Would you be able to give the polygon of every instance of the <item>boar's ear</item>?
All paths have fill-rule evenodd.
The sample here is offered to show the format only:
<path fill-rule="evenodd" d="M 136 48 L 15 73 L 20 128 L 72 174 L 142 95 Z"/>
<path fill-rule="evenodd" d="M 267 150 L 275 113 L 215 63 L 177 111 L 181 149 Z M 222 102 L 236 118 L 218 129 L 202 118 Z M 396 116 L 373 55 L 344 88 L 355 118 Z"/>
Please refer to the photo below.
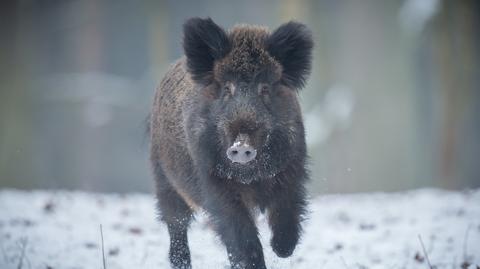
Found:
<path fill-rule="evenodd" d="M 297 89 L 302 88 L 305 84 L 311 69 L 311 63 L 313 43 L 311 31 L 304 25 L 300 23 L 291 21 L 282 25 L 273 32 L 269 37 L 266 44 L 269 54 L 277 60 L 281 65 L 283 69 L 282 82 L 288 86 Z"/>
<path fill-rule="evenodd" d="M 191 18 L 183 26 L 184 34 L 183 45 L 185 54 L 187 58 L 187 67 L 194 80 L 201 83 L 208 83 L 211 79 L 214 65 L 214 61 L 222 58 L 230 51 L 230 42 L 227 33 L 209 18 L 204 19 L 198 18 Z"/>

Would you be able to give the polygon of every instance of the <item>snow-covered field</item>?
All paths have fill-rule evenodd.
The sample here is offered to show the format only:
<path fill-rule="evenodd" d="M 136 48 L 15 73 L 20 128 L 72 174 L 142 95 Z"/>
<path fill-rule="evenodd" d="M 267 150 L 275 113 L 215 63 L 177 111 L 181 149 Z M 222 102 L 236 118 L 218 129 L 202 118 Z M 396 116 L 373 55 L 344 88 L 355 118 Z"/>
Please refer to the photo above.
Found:
<path fill-rule="evenodd" d="M 422 239 L 431 264 L 436 268 L 477 268 L 480 264 L 480 191 L 454 192 L 427 189 L 401 193 L 383 194 L 330 195 L 312 199 L 309 218 L 305 225 L 304 235 L 293 256 L 286 259 L 277 258 L 269 246 L 270 233 L 263 217 L 259 217 L 260 231 L 268 268 L 346 268 L 430 268 L 418 236 Z M 103 228 L 106 268 L 170 268 L 167 259 L 168 235 L 164 226 L 156 221 L 153 196 L 143 194 L 118 195 L 60 191 L 56 192 L 41 191 L 27 192 L 2 189 L 0 193 L 0 268 L 103 268 L 100 223 Z M 194 268 L 228 268 L 226 253 L 219 240 L 210 229 L 205 215 L 199 214 L 190 231 L 189 238 Z"/>

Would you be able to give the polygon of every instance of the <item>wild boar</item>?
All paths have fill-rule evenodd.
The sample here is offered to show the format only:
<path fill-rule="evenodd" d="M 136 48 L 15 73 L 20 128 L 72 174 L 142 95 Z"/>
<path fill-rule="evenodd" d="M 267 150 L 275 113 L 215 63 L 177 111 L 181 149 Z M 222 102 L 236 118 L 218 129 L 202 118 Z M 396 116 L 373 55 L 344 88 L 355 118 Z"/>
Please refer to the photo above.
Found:
<path fill-rule="evenodd" d="M 195 211 L 200 209 L 207 213 L 213 228 L 225 246 L 232 268 L 266 268 L 262 248 L 254 218 L 257 211 L 265 213 L 272 231 L 271 246 L 279 257 L 291 256 L 299 240 L 306 205 L 307 157 L 304 129 L 300 107 L 297 98 L 299 90 L 303 88 L 310 73 L 313 43 L 311 33 L 304 24 L 292 21 L 284 24 L 272 32 L 262 26 L 238 25 L 227 31 L 220 27 L 209 18 L 191 18 L 184 25 L 183 47 L 185 55 L 171 66 L 156 91 L 150 118 L 151 142 L 150 157 L 156 184 L 156 192 L 161 219 L 166 223 L 170 237 L 169 259 L 173 268 L 192 268 L 187 236 L 187 230 Z"/>

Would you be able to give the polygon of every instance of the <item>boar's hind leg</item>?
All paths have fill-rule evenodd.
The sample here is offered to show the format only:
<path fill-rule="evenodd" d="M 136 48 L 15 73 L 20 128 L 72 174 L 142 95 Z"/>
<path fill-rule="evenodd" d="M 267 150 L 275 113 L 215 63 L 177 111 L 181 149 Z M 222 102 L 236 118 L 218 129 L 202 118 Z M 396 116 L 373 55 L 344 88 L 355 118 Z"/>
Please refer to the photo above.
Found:
<path fill-rule="evenodd" d="M 170 243 L 169 258 L 173 269 L 191 269 L 191 262 L 190 253 L 188 245 L 187 230 L 192 218 L 192 211 L 190 208 L 167 181 L 164 175 L 160 173 L 156 173 L 158 205 L 161 215 L 162 220 L 166 223 L 170 237 Z"/>

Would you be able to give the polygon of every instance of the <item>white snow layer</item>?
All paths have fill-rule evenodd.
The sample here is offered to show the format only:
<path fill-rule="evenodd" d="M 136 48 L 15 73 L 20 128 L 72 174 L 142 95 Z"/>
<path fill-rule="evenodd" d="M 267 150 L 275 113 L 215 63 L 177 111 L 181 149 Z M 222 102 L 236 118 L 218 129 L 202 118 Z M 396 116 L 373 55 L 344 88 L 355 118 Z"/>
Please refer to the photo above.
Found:
<path fill-rule="evenodd" d="M 419 238 L 423 241 L 430 262 L 434 268 L 477 268 L 480 263 L 480 190 L 457 192 L 427 189 L 391 194 L 384 193 L 341 195 L 326 195 L 312 200 L 302 239 L 291 258 L 279 259 L 272 251 L 269 244 L 270 233 L 264 217 L 260 216 L 258 222 L 268 268 L 346 268 L 430 268 Z M 59 191 L 30 191 L 0 190 L 0 268 L 103 268 L 100 223 L 103 228 L 106 268 L 169 268 L 167 256 L 169 239 L 165 226 L 156 220 L 155 200 L 151 195 L 141 194 L 122 195 Z M 189 238 L 193 268 L 229 268 L 225 249 L 210 228 L 205 214 L 199 214 L 189 230 Z"/>

